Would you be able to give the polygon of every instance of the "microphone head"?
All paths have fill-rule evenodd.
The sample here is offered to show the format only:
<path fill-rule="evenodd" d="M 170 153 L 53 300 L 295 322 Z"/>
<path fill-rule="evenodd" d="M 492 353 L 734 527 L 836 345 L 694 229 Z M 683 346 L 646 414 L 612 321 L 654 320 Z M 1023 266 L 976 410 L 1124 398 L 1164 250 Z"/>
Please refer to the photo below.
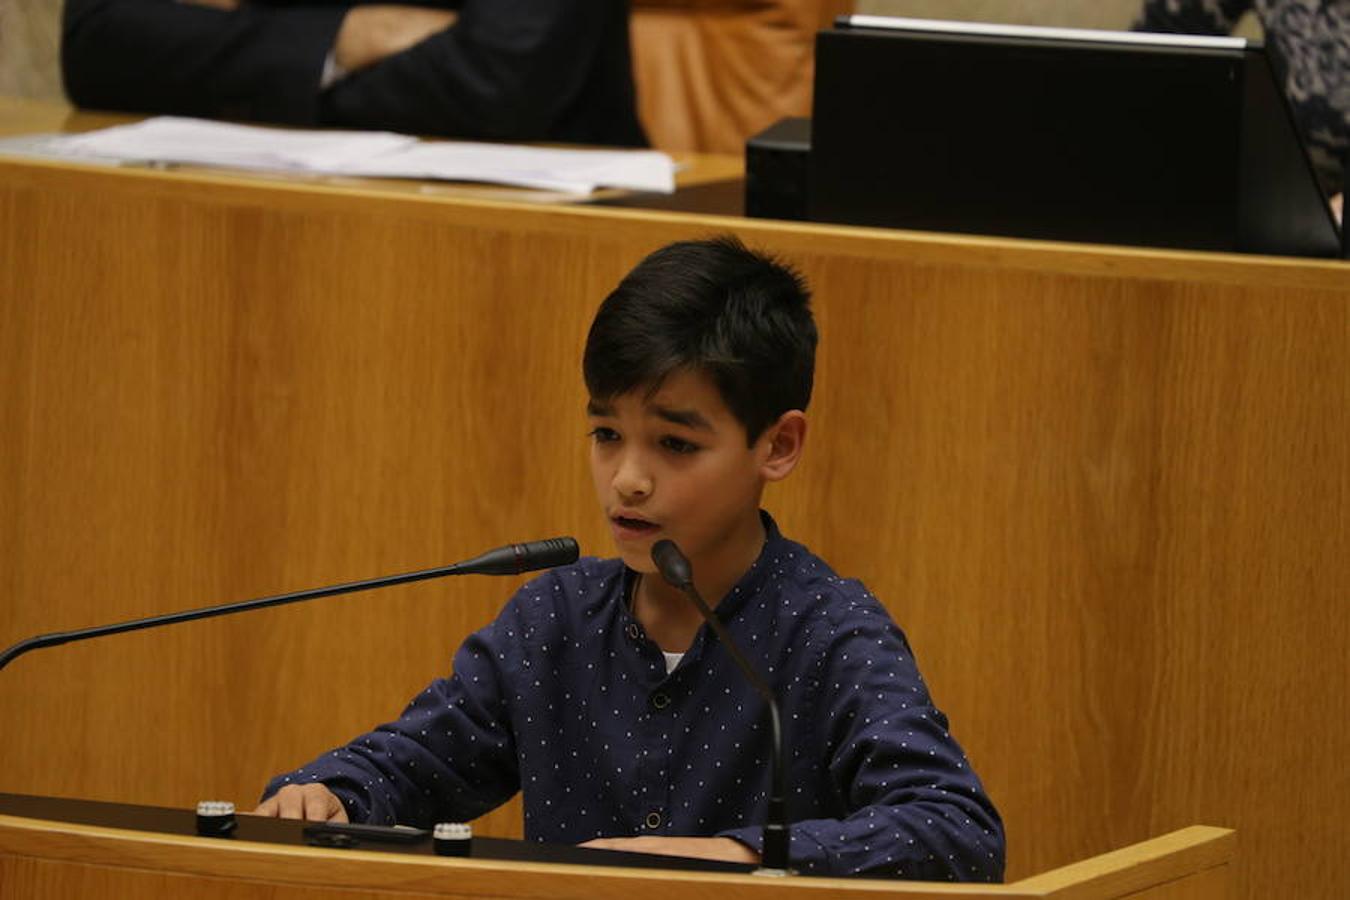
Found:
<path fill-rule="evenodd" d="M 523 547 L 521 571 L 527 571 L 569 565 L 576 562 L 580 555 L 578 542 L 569 536 L 545 540 L 528 542 Z"/>
<path fill-rule="evenodd" d="M 665 538 L 654 544 L 651 551 L 652 559 L 663 578 L 671 585 L 682 590 L 692 587 L 692 568 L 688 560 L 673 541 Z"/>
<path fill-rule="evenodd" d="M 472 559 L 455 564 L 453 574 L 473 574 L 514 575 L 530 571 L 572 564 L 578 560 L 580 552 L 576 539 L 569 537 L 558 538 L 507 545 L 494 549 Z"/>

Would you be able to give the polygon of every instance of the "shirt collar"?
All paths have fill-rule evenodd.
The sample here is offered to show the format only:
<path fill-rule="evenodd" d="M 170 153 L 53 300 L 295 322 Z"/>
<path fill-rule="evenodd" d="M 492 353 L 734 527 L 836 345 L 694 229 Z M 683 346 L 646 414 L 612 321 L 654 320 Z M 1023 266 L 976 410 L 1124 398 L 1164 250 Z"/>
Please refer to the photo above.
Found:
<path fill-rule="evenodd" d="M 766 539 L 758 557 L 727 594 L 714 608 L 722 622 L 729 622 L 752 599 L 768 587 L 772 578 L 774 562 L 782 557 L 789 543 L 782 535 L 773 519 L 767 511 L 759 510 L 765 531 Z"/>

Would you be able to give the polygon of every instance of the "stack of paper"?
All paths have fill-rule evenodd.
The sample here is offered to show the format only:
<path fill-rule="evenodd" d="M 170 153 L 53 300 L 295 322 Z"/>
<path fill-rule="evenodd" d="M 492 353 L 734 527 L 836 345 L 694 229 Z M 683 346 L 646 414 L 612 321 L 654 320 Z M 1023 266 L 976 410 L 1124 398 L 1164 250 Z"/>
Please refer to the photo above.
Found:
<path fill-rule="evenodd" d="M 53 141 L 54 149 L 70 154 L 146 162 L 180 163 L 237 168 L 329 172 L 347 165 L 417 143 L 415 138 L 385 132 L 314 131 L 273 129 L 175 117 L 157 117 L 138 123 L 58 138 Z"/>
<path fill-rule="evenodd" d="M 614 151 L 551 149 L 480 143 L 439 141 L 423 142 L 348 165 L 342 170 L 347 174 L 375 177 L 397 177 L 488 182 L 587 194 L 600 186 L 669 193 L 674 190 L 674 167 L 669 155 L 654 151 Z"/>
<path fill-rule="evenodd" d="M 59 155 L 90 158 L 345 175 L 487 182 L 585 194 L 601 186 L 670 193 L 674 190 L 674 163 L 668 155 L 654 151 L 614 151 L 559 149 L 447 141 L 422 141 L 402 135 L 374 132 L 284 130 L 173 117 L 158 117 L 136 124 L 53 138 L 47 149 Z"/>

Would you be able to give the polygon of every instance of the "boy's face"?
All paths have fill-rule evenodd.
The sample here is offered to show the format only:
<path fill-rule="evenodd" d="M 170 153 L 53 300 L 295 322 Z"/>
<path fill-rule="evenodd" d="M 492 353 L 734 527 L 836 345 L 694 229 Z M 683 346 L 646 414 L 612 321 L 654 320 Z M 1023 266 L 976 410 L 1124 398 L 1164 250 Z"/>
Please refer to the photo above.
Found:
<path fill-rule="evenodd" d="M 766 474 L 765 462 L 773 428 L 767 429 L 754 446 L 747 446 L 747 432 L 725 405 L 713 382 L 700 372 L 678 371 L 667 377 L 652 395 L 644 385 L 609 401 L 592 401 L 587 408 L 592 431 L 591 467 L 599 504 L 609 523 L 619 553 L 628 567 L 641 572 L 655 572 L 649 550 L 658 539 L 674 540 L 698 571 L 700 560 L 713 566 L 748 540 L 763 541 L 758 509 Z"/>

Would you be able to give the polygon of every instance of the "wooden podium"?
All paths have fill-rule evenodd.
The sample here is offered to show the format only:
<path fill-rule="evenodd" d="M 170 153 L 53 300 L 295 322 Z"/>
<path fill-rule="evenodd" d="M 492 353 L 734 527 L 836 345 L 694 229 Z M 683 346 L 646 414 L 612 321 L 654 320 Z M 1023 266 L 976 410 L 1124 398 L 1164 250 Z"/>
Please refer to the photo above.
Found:
<path fill-rule="evenodd" d="M 196 900 L 269 900 L 466 897 L 485 898 L 687 898 L 717 893 L 721 900 L 794 896 L 844 898 L 1016 897 L 1067 900 L 1127 897 L 1143 900 L 1206 900 L 1230 896 L 1234 832 L 1220 828 L 1196 826 L 1005 885 L 960 885 L 882 880 L 803 877 L 773 878 L 733 871 L 731 864 L 708 864 L 712 871 L 674 867 L 696 862 L 498 839 L 477 839 L 471 858 L 438 857 L 427 842 L 394 850 L 330 849 L 303 845 L 302 823 L 239 816 L 238 838 L 196 837 L 192 811 L 0 795 L 0 900 L 81 897 L 150 899 L 190 896 Z M 124 822 L 128 828 L 89 823 Z"/>
<path fill-rule="evenodd" d="M 508 541 L 572 533 L 588 555 L 613 553 L 586 466 L 580 350 L 597 304 L 644 254 L 669 241 L 728 231 L 797 263 L 812 283 L 821 334 L 809 451 L 798 472 L 765 499 L 784 532 L 867 584 L 905 630 L 932 690 L 1012 834 L 1007 871 L 1015 881 L 1200 821 L 1234 827 L 1244 836 L 1232 879 L 1239 897 L 1350 897 L 1350 839 L 1333 796 L 1350 737 L 1349 696 L 1350 585 L 1350 263 L 1059 243 L 760 220 L 661 206 L 740 168 L 738 158 L 693 160 L 674 198 L 630 198 L 630 207 L 535 202 L 467 186 L 82 165 L 17 157 L 0 160 L 0 549 L 0 647 L 39 634 L 439 565 Z M 0 790 L 186 808 L 204 794 L 250 800 L 267 780 L 387 719 L 449 665 L 454 648 L 495 616 L 515 584 L 459 580 L 108 639 L 29 656 L 1 673 L 0 750 Z M 113 120 L 0 101 L 0 135 L 86 128 Z M 475 825 L 478 834 L 519 837 L 520 806 L 513 802 Z M 79 846 L 60 829 L 40 845 Z M 497 874 L 493 892 L 526 889 Z"/>

